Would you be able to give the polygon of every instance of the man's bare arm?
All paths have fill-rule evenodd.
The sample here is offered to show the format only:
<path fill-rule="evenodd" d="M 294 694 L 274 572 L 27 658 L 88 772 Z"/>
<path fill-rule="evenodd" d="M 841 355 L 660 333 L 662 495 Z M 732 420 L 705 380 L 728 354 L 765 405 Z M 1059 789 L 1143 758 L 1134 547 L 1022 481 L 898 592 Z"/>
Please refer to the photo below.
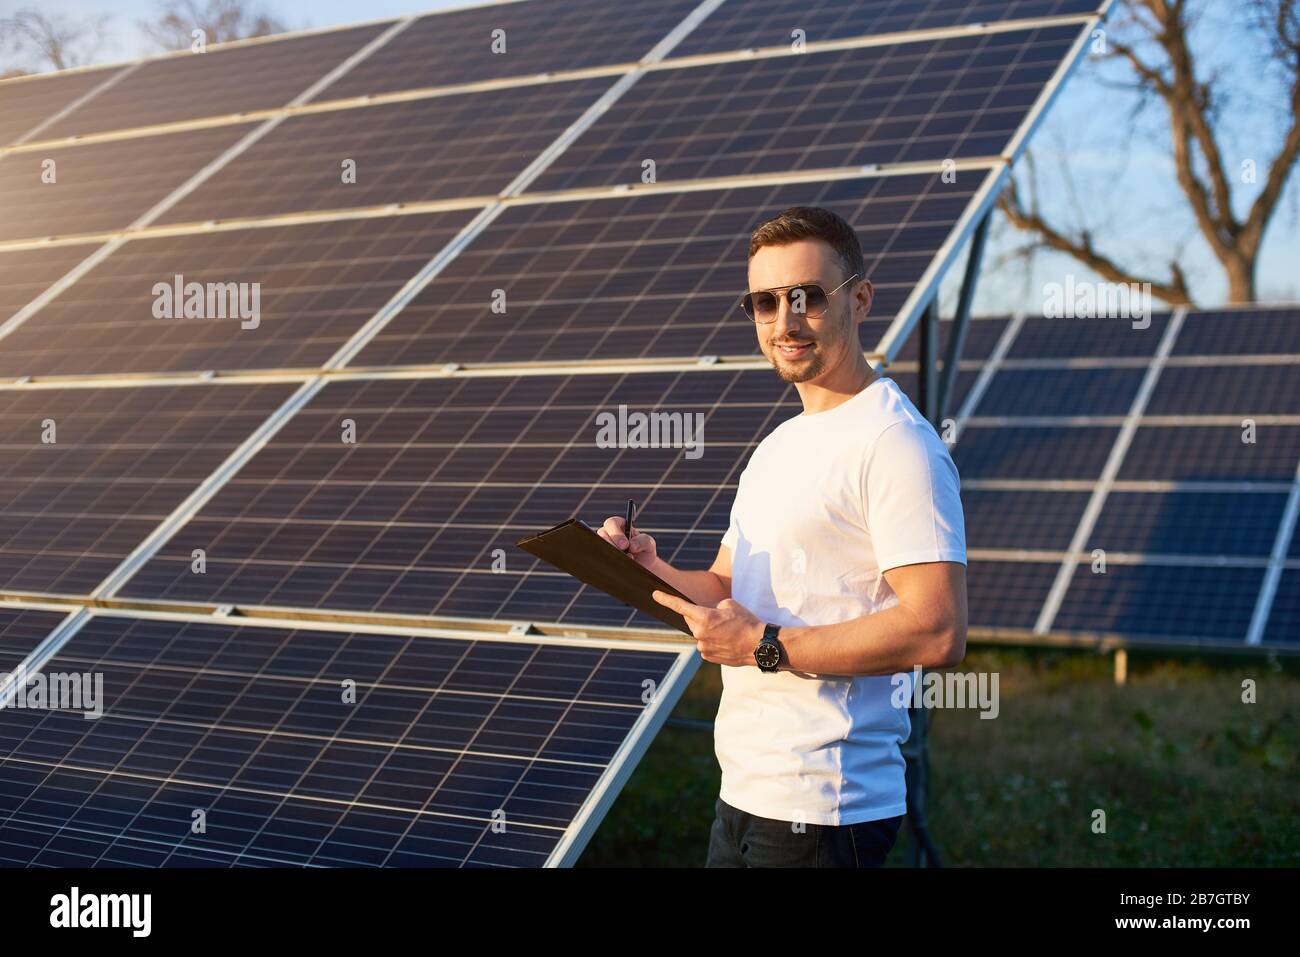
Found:
<path fill-rule="evenodd" d="M 724 545 L 720 545 L 718 553 L 711 567 L 706 570 L 678 570 L 658 557 L 648 569 L 666 582 L 692 598 L 699 605 L 712 607 L 731 597 L 731 550 Z"/>
<path fill-rule="evenodd" d="M 782 628 L 780 638 L 788 659 L 781 669 L 823 674 L 852 675 L 892 674 L 916 667 L 951 667 L 964 659 L 967 621 L 965 566 L 955 562 L 934 562 L 897 567 L 883 574 L 900 601 L 895 607 L 837 624 Z"/>

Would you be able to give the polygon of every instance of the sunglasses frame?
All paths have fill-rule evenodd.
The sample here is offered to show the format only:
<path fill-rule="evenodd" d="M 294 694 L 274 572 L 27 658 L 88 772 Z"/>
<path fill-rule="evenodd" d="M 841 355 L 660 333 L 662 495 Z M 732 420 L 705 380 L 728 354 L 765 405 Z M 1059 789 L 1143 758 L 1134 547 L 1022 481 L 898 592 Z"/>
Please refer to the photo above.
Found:
<path fill-rule="evenodd" d="M 756 315 L 752 317 L 744 305 L 746 299 L 751 297 L 757 293 L 775 293 L 778 299 L 777 316 L 779 316 L 781 300 L 789 301 L 789 292 L 795 288 L 815 287 L 822 290 L 827 299 L 828 307 L 830 297 L 840 291 L 844 286 L 860 277 L 861 273 L 855 273 L 834 289 L 826 292 L 818 283 L 798 283 L 750 292 L 742 296 L 738 304 L 742 311 L 751 322 L 758 324 L 769 324 L 775 321 L 776 316 L 769 320 L 758 319 Z M 801 314 L 810 319 L 820 318 L 826 312 L 823 310 L 815 315 L 805 312 Z"/>

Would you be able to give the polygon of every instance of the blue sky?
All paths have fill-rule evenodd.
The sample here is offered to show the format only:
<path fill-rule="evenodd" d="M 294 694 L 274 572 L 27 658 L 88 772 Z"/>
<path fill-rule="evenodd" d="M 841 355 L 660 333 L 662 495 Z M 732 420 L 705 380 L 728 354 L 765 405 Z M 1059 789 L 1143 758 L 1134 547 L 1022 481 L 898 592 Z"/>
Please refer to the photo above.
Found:
<path fill-rule="evenodd" d="M 1087 59 L 1081 64 L 1030 145 L 1044 189 L 1039 198 L 1048 218 L 1067 226 L 1083 221 L 1093 230 L 1103 251 L 1136 271 L 1164 279 L 1170 257 L 1181 257 L 1199 305 L 1223 303 L 1227 290 L 1219 266 L 1195 229 L 1176 183 L 1167 145 L 1166 115 L 1159 105 L 1131 118 L 1136 99 L 1103 85 L 1109 67 Z M 1282 87 L 1255 68 L 1246 75 L 1239 66 L 1258 57 L 1238 17 L 1206 15 L 1193 39 L 1207 69 L 1243 79 L 1224 86 L 1232 98 L 1223 129 L 1222 144 L 1230 170 L 1236 170 L 1243 159 L 1255 159 L 1261 175 L 1280 135 Z M 1027 239 L 998 218 L 994 222 L 975 306 L 979 313 L 1000 313 L 1040 305 L 1044 287 L 1071 275 L 1076 282 L 1096 278 L 1066 254 L 1039 251 L 1030 262 L 1009 258 L 1009 253 Z M 1300 238 L 1300 176 L 1293 173 L 1282 203 L 1267 234 L 1258 272 L 1258 296 L 1265 301 L 1300 301 Z M 109 15 L 105 39 L 97 61 L 125 60 L 151 51 L 136 22 L 157 16 L 157 0 L 40 0 L 40 7 L 50 13 L 79 18 Z M 309 4 L 270 1 L 264 5 L 295 29 L 329 26 L 466 5 L 461 0 L 317 0 Z M 958 278 L 955 270 L 944 286 L 944 303 L 955 303 Z M 24 0 L 0 0 L 0 11 L 28 5 Z M 1252 196 L 1243 189 L 1240 200 L 1247 203 Z"/>

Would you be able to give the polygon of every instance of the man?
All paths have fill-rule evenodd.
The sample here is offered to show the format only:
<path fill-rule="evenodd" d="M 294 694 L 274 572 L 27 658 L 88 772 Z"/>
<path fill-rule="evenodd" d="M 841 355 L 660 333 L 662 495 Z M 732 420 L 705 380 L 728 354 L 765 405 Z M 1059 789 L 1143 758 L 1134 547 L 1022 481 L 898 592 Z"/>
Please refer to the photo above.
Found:
<path fill-rule="evenodd" d="M 623 516 L 608 519 L 599 533 L 696 603 L 656 591 L 655 599 L 685 616 L 703 659 L 721 664 L 724 688 L 715 725 L 715 749 L 723 773 L 706 863 L 710 866 L 882 866 L 905 814 L 904 760 L 899 747 L 911 732 L 907 711 L 890 700 L 911 700 L 911 668 L 953 666 L 964 658 L 966 619 L 964 528 L 955 466 L 939 436 L 892 380 L 878 376 L 864 358 L 857 333 L 874 297 L 853 228 L 828 209 L 794 206 L 752 232 L 744 312 L 753 320 L 761 349 L 782 380 L 795 384 L 805 411 L 781 424 L 758 445 L 741 475 L 728 529 L 710 570 L 679 570 L 658 558 L 653 537 L 635 529 L 629 542 Z"/>

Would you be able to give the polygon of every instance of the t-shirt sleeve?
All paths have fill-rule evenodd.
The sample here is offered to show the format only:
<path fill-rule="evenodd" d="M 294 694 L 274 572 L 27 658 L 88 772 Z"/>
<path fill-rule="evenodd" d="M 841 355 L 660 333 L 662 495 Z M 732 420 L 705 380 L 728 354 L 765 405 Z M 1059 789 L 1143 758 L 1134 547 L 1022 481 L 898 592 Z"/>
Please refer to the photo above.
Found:
<path fill-rule="evenodd" d="M 871 446 L 864 476 L 864 496 L 868 525 L 880 571 L 911 564 L 941 561 L 966 563 L 964 524 L 957 470 L 941 438 L 925 423 L 902 421 L 886 428 Z"/>
<path fill-rule="evenodd" d="M 738 529 L 733 519 L 721 540 L 721 544 L 734 553 L 738 537 Z"/>

